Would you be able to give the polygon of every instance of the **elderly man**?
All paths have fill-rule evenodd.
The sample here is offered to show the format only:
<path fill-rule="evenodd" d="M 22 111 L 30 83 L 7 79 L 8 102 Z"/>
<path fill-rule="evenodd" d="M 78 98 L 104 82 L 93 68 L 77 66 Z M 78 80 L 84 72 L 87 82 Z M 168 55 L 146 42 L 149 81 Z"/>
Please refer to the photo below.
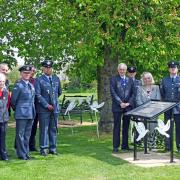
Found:
<path fill-rule="evenodd" d="M 122 133 L 122 144 L 121 146 L 122 150 L 129 150 L 128 141 L 128 132 L 130 120 L 130 116 L 125 116 L 124 113 L 132 109 L 134 101 L 134 84 L 132 78 L 126 77 L 127 66 L 123 63 L 122 63 L 118 65 L 118 75 L 114 77 L 111 78 L 110 83 L 110 90 L 112 98 L 112 110 L 114 119 L 113 138 L 113 153 L 118 153 L 120 144 L 120 136 L 121 118 L 123 122 Z"/>
<path fill-rule="evenodd" d="M 173 102 L 174 101 L 180 101 L 180 77 L 178 74 L 178 67 L 179 63 L 175 61 L 170 61 L 168 64 L 169 72 L 169 76 L 162 79 L 160 87 L 162 99 L 165 101 Z M 164 116 L 165 120 L 166 123 L 171 117 L 172 119 L 171 115 L 173 114 L 175 123 L 176 125 L 176 144 L 178 152 L 179 154 L 180 152 L 180 105 L 173 109 L 173 110 L 172 114 L 171 111 L 167 111 Z M 168 138 L 166 138 L 165 145 L 165 150 L 168 151 L 170 150 L 170 139 Z"/>
<path fill-rule="evenodd" d="M 16 151 L 18 158 L 24 160 L 28 160 L 32 157 L 29 156 L 29 140 L 31 132 L 33 121 L 35 117 L 35 108 L 34 104 L 35 90 L 33 86 L 29 81 L 31 73 L 31 66 L 25 65 L 19 68 L 21 78 L 22 79 L 18 81 L 12 91 L 11 100 L 11 105 L 14 111 L 15 111 L 14 115 L 16 122 L 16 136 L 15 141 Z"/>
<path fill-rule="evenodd" d="M 57 131 L 58 113 L 60 112 L 58 99 L 61 94 L 61 86 L 59 78 L 57 76 L 53 75 L 53 69 L 52 71 L 53 62 L 50 60 L 46 60 L 42 62 L 43 70 L 43 75 L 42 75 L 36 79 L 35 87 L 37 100 L 36 105 L 36 109 L 38 114 L 40 133 L 40 154 L 43 156 L 47 156 L 47 153 L 55 155 L 57 154 L 56 144 L 57 140 Z M 49 149 L 49 152 L 47 152 L 47 149 Z"/>

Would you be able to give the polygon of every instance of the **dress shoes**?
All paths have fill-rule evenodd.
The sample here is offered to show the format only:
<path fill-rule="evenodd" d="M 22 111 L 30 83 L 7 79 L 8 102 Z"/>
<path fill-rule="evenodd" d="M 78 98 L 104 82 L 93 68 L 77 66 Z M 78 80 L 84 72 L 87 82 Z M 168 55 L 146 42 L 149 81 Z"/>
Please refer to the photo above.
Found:
<path fill-rule="evenodd" d="M 49 151 L 49 154 L 56 155 L 57 155 L 59 154 L 55 151 Z"/>
<path fill-rule="evenodd" d="M 123 147 L 120 149 L 127 151 L 131 151 L 134 150 L 128 147 Z"/>
<path fill-rule="evenodd" d="M 46 155 L 47 157 L 47 153 L 44 151 L 40 152 L 41 155 L 45 157 Z"/>
<path fill-rule="evenodd" d="M 23 160 L 28 160 L 28 158 L 26 157 L 18 157 L 18 159 Z"/>
<path fill-rule="evenodd" d="M 35 158 L 28 155 L 26 156 L 28 160 L 34 160 Z"/>
<path fill-rule="evenodd" d="M 112 153 L 116 154 L 120 153 L 119 152 L 118 148 L 113 148 L 113 149 Z"/>
<path fill-rule="evenodd" d="M 28 149 L 31 151 L 39 151 L 34 147 L 32 147 Z"/>

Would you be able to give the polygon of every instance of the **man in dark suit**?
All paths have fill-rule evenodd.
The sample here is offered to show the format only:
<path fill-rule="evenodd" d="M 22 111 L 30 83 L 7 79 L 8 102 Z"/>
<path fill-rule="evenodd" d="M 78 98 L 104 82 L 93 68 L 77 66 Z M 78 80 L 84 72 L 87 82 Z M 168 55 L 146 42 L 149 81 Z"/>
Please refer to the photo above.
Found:
<path fill-rule="evenodd" d="M 46 60 L 42 62 L 43 69 L 43 73 L 40 77 L 36 78 L 35 87 L 37 100 L 36 103 L 36 109 L 38 114 L 40 133 L 40 152 L 42 156 L 47 156 L 47 153 L 55 155 L 57 154 L 56 146 L 57 142 L 57 129 L 58 115 L 60 111 L 58 98 L 61 94 L 61 86 L 59 78 L 55 75 L 53 75 L 53 69 L 52 71 L 53 61 L 49 60 Z M 47 152 L 47 149 L 49 149 L 49 152 Z"/>
<path fill-rule="evenodd" d="M 37 151 L 36 146 L 36 138 L 35 140 L 36 135 L 38 122 L 38 117 L 36 112 L 36 114 L 35 119 L 34 119 L 31 131 L 31 135 L 29 141 L 29 150 L 32 151 Z M 35 83 L 35 79 L 34 77 L 36 73 L 36 69 L 33 65 L 31 71 L 31 76 L 29 81 L 34 87 Z M 36 99 L 35 100 L 36 102 Z"/>
<path fill-rule="evenodd" d="M 121 118 L 123 122 L 122 133 L 122 144 L 121 146 L 122 150 L 129 150 L 128 141 L 128 132 L 129 128 L 130 118 L 129 116 L 125 116 L 124 113 L 132 109 L 133 108 L 134 100 L 134 84 L 132 78 L 126 77 L 127 66 L 123 63 L 122 63 L 118 65 L 118 75 L 110 79 L 110 90 L 112 98 L 112 110 L 114 119 L 113 138 L 113 151 L 114 153 L 118 153 L 120 144 L 120 136 Z"/>
<path fill-rule="evenodd" d="M 174 101 L 180 101 L 180 77 L 178 74 L 178 67 L 179 63 L 175 61 L 170 61 L 168 64 L 169 72 L 169 76 L 166 77 L 162 79 L 160 87 L 162 99 L 165 101 L 173 102 Z M 171 117 L 172 119 L 171 115 L 173 114 L 175 123 L 176 125 L 176 144 L 178 153 L 180 153 L 180 105 L 179 105 L 174 108 L 173 107 L 173 112 L 169 111 L 165 112 L 164 118 L 166 123 Z M 170 150 L 170 139 L 168 138 L 166 138 L 165 143 L 165 150 L 168 151 Z"/>
<path fill-rule="evenodd" d="M 16 152 L 19 159 L 26 160 L 30 159 L 29 152 L 29 140 L 32 126 L 35 115 L 34 99 L 35 95 L 35 90 L 33 86 L 29 81 L 30 76 L 31 72 L 31 67 L 27 65 L 25 65 L 19 68 L 19 69 L 21 76 L 21 80 L 18 81 L 15 85 L 12 91 L 11 100 L 11 105 L 14 111 L 15 111 L 14 115 L 16 122 L 16 135 L 15 139 L 16 147 Z"/>

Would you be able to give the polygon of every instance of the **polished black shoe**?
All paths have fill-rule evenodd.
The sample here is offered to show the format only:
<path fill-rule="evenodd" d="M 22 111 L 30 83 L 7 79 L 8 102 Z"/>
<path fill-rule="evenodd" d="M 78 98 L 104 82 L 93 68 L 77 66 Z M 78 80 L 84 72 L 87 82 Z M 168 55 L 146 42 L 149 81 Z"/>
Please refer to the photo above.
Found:
<path fill-rule="evenodd" d="M 28 155 L 26 156 L 28 160 L 34 160 L 35 158 Z"/>
<path fill-rule="evenodd" d="M 56 155 L 57 155 L 59 154 L 55 151 L 49 151 L 49 154 Z"/>
<path fill-rule="evenodd" d="M 113 149 L 112 153 L 116 154 L 120 152 L 119 151 L 118 148 L 113 148 Z"/>
<path fill-rule="evenodd" d="M 39 153 L 43 156 L 47 156 L 47 153 L 44 151 L 43 151 Z"/>
<path fill-rule="evenodd" d="M 131 151 L 134 150 L 128 147 L 123 147 L 120 149 L 127 151 Z"/>
<path fill-rule="evenodd" d="M 39 151 L 34 147 L 32 147 L 28 149 L 31 151 Z"/>
<path fill-rule="evenodd" d="M 18 157 L 18 159 L 23 160 L 28 160 L 28 158 L 26 157 Z"/>
<path fill-rule="evenodd" d="M 6 157 L 7 158 L 2 158 L 3 161 L 7 161 L 10 160 Z"/>

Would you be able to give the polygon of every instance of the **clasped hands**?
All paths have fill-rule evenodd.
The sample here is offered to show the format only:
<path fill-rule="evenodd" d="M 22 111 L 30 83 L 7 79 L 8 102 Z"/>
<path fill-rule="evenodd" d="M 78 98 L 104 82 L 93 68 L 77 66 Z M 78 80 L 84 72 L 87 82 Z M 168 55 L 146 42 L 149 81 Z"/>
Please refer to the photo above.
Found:
<path fill-rule="evenodd" d="M 121 102 L 120 105 L 121 108 L 123 109 L 130 105 L 130 103 L 125 103 Z"/>

